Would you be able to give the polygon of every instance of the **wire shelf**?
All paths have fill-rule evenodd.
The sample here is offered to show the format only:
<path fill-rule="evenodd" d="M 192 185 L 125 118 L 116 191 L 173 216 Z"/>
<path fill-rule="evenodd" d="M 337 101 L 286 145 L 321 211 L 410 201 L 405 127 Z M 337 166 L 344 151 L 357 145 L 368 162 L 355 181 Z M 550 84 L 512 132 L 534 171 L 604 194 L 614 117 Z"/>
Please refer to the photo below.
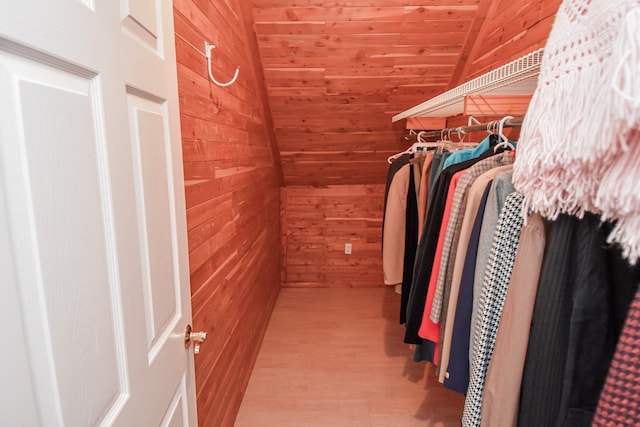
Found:
<path fill-rule="evenodd" d="M 496 94 L 523 94 L 532 93 L 536 85 L 544 50 L 539 49 L 465 83 L 392 117 L 392 123 L 410 117 L 446 117 L 462 113 L 462 108 L 465 96 L 491 93 Z"/>

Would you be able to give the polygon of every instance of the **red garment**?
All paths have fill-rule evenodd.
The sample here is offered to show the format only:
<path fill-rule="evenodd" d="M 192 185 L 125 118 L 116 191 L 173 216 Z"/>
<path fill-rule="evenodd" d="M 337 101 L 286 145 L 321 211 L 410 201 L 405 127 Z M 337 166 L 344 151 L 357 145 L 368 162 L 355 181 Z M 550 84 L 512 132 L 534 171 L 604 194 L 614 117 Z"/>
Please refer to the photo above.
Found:
<path fill-rule="evenodd" d="M 440 323 L 435 323 L 430 320 L 430 316 L 438 278 L 443 246 L 456 186 L 465 170 L 453 174 L 451 179 L 446 199 L 442 222 L 439 235 L 432 269 L 429 282 L 427 296 L 422 320 L 418 335 L 422 338 L 435 343 L 434 364 L 439 365 L 440 329 Z"/>

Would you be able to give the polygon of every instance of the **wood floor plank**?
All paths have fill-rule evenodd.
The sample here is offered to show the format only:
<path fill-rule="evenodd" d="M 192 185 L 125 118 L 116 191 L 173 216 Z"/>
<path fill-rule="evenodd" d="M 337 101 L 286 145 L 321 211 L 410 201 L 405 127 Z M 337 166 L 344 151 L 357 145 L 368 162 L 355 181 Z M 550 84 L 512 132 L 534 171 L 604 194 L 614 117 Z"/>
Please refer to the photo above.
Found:
<path fill-rule="evenodd" d="M 412 350 L 402 342 L 404 327 L 398 324 L 400 298 L 390 288 L 330 289 L 307 289 L 283 288 L 280 293 L 236 421 L 235 427 L 324 427 L 347 426 L 362 427 L 416 426 L 451 427 L 460 425 L 464 397 L 445 388 L 438 383 L 431 364 L 412 362 Z"/>

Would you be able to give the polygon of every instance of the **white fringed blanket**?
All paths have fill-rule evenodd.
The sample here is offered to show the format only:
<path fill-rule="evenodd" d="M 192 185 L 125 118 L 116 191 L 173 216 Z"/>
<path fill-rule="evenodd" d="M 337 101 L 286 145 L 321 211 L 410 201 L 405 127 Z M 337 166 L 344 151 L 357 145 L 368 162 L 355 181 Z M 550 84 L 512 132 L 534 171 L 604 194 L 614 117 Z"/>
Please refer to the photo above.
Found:
<path fill-rule="evenodd" d="M 525 196 L 525 209 L 531 209 L 552 220 L 562 213 L 582 216 L 587 211 L 601 214 L 603 220 L 614 220 L 618 223 L 608 239 L 621 245 L 625 256 L 634 264 L 640 257 L 640 0 L 564 0 L 560 7 L 545 49 L 539 80 L 522 128 L 513 174 L 515 188 Z"/>

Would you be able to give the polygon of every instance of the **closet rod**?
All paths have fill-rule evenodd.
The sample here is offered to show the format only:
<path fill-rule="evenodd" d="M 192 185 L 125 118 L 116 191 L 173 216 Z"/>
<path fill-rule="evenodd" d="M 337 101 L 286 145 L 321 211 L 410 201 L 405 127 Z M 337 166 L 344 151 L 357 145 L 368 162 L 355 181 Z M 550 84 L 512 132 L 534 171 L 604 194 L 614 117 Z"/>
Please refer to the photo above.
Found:
<path fill-rule="evenodd" d="M 457 136 L 458 132 L 464 134 L 481 131 L 489 130 L 493 127 L 497 128 L 500 120 L 498 120 L 485 123 L 481 123 L 476 125 L 462 126 L 454 128 L 446 128 L 438 130 L 424 131 L 413 131 L 417 134 L 412 134 L 410 137 L 418 139 L 417 138 L 419 134 L 423 138 L 441 139 L 445 136 Z M 524 116 L 517 116 L 504 122 L 503 127 L 505 128 L 520 127 L 524 119 Z M 405 139 L 409 140 L 409 136 L 405 137 Z"/>

